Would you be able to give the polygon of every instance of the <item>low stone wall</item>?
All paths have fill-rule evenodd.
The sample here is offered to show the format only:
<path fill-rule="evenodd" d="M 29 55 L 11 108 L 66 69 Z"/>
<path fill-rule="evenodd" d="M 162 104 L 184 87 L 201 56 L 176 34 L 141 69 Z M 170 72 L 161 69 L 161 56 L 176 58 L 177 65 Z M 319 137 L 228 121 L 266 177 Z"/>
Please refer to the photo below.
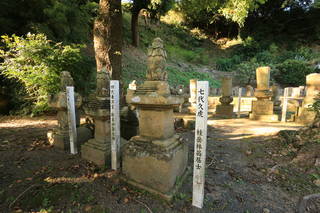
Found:
<path fill-rule="evenodd" d="M 251 110 L 252 105 L 252 101 L 257 100 L 255 97 L 242 97 L 241 100 L 241 107 L 240 111 L 243 112 L 250 112 Z M 208 103 L 209 111 L 210 112 L 215 112 L 216 107 L 219 103 L 220 105 L 219 98 L 222 96 L 212 96 L 208 97 L 208 99 L 209 105 Z M 233 97 L 233 102 L 230 104 L 234 105 L 234 112 L 237 112 L 238 110 L 238 97 Z"/>

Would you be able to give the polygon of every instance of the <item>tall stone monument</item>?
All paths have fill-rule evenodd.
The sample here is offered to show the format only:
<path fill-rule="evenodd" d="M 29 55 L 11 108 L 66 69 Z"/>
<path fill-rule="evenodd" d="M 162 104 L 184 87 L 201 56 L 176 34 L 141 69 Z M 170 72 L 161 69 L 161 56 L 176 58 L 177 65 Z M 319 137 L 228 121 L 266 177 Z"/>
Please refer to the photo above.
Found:
<path fill-rule="evenodd" d="M 216 111 L 216 115 L 220 117 L 220 116 L 222 117 L 231 118 L 233 114 L 233 107 L 235 107 L 231 104 L 229 104 L 233 101 L 232 92 L 232 77 L 230 76 L 224 76 L 222 79 L 222 96 L 219 100 L 221 104 L 219 105 L 217 105 Z"/>
<path fill-rule="evenodd" d="M 90 116 L 94 119 L 95 128 L 94 137 L 81 146 L 81 154 L 84 159 L 94 162 L 97 166 L 103 167 L 109 165 L 111 161 L 111 151 L 110 118 L 110 107 L 109 86 L 110 80 L 109 75 L 106 70 L 98 71 L 96 80 L 97 82 L 95 94 L 92 94 L 89 98 L 88 102 L 84 106 L 85 113 Z"/>
<path fill-rule="evenodd" d="M 63 150 L 68 151 L 70 148 L 69 128 L 68 119 L 67 101 L 66 86 L 74 86 L 74 82 L 69 72 L 63 71 L 60 75 L 61 79 L 60 84 L 60 91 L 56 94 L 49 96 L 49 106 L 56 110 L 57 110 L 57 114 L 58 126 L 47 134 L 49 142 L 53 144 L 56 147 Z M 76 117 L 77 135 L 78 133 L 77 142 L 78 146 L 85 141 L 92 137 L 91 131 L 85 127 L 80 127 L 80 117 L 77 109 L 79 109 L 82 104 L 82 97 L 77 93 L 75 93 L 75 99 Z"/>
<path fill-rule="evenodd" d="M 257 101 L 253 101 L 252 104 L 252 111 L 250 114 L 249 118 L 253 120 L 258 120 L 270 122 L 274 122 L 278 121 L 278 115 L 274 114 L 273 109 L 274 105 L 272 100 L 271 99 L 273 94 L 269 87 L 270 75 L 270 67 L 260 67 L 256 69 L 257 90 L 256 88 L 255 94 Z"/>
<path fill-rule="evenodd" d="M 166 57 L 166 53 L 163 46 L 163 42 L 159 37 L 153 40 L 152 46 L 148 50 L 148 59 L 147 80 L 135 90 L 128 90 L 126 99 L 128 104 L 136 106 L 139 112 L 139 135 L 132 137 L 128 144 L 124 146 L 122 163 L 123 167 L 122 171 L 126 179 L 129 183 L 170 200 L 172 197 L 178 179 L 184 176 L 187 167 L 188 151 L 187 145 L 179 136 L 175 134 L 173 108 L 183 102 L 183 97 L 171 95 L 167 79 L 167 72 L 165 71 Z"/>
<path fill-rule="evenodd" d="M 306 95 L 302 103 L 302 107 L 299 107 L 298 113 L 297 122 L 302 123 L 306 125 L 312 124 L 315 118 L 316 114 L 316 113 L 308 108 L 315 102 L 318 97 L 319 99 L 320 85 L 320 74 L 318 73 L 313 73 L 306 76 Z"/>

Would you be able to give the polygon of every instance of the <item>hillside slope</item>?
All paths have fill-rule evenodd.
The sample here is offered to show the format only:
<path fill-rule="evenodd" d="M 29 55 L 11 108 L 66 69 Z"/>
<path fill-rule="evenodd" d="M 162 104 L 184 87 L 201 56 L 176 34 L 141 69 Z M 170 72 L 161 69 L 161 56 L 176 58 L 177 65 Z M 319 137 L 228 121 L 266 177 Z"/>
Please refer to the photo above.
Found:
<path fill-rule="evenodd" d="M 195 78 L 201 80 L 208 80 L 210 83 L 210 87 L 219 87 L 219 80 L 215 79 L 210 73 L 201 71 L 213 66 L 215 65 L 212 56 L 222 54 L 224 54 L 210 42 L 206 40 L 198 38 L 191 34 L 188 30 L 178 27 L 172 25 L 168 25 L 164 23 L 157 24 L 151 24 L 146 27 L 142 19 L 140 22 L 139 28 L 140 34 L 140 45 L 137 49 L 131 45 L 131 41 L 130 18 L 130 14 L 124 12 L 123 17 L 124 46 L 123 49 L 123 76 L 124 84 L 127 85 L 133 80 L 140 82 L 145 78 L 147 55 L 146 57 L 147 48 L 151 43 L 154 38 L 159 37 L 164 40 L 165 48 L 168 54 L 167 63 L 167 69 L 169 76 L 169 81 L 170 85 L 175 86 L 181 84 L 187 86 L 189 83 L 189 79 Z"/>

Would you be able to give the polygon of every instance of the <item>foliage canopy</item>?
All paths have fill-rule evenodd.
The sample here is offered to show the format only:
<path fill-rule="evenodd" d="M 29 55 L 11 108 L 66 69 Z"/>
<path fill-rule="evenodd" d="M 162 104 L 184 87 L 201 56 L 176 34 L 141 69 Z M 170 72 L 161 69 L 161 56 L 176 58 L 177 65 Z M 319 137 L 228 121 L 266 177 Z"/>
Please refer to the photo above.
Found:
<path fill-rule="evenodd" d="M 60 79 L 59 76 L 62 71 L 69 71 L 74 78 L 79 91 L 84 92 L 88 90 L 91 84 L 83 84 L 83 82 L 87 82 L 93 72 L 91 70 L 92 65 L 89 60 L 84 57 L 79 49 L 83 46 L 75 45 L 67 45 L 65 46 L 60 43 L 51 43 L 44 34 L 27 34 L 26 38 L 13 35 L 12 37 L 6 36 L 2 36 L 2 42 L 6 45 L 0 52 L 0 58 L 4 59 L 0 66 L 0 72 L 8 78 L 18 80 L 24 87 L 28 96 L 24 98 L 34 105 L 32 111 L 35 113 L 42 111 L 47 108 L 47 95 L 55 93 L 59 90 Z"/>

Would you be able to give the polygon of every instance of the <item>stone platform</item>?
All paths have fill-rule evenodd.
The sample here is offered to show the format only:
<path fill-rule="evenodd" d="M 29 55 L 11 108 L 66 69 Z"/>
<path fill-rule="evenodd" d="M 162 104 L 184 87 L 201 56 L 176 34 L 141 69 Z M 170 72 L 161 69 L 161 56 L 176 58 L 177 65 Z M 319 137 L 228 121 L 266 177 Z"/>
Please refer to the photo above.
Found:
<path fill-rule="evenodd" d="M 125 179 L 128 183 L 132 184 L 152 193 L 154 193 L 162 197 L 167 200 L 171 200 L 177 186 L 177 182 L 185 176 L 187 166 L 188 152 L 188 148 L 187 144 L 182 142 L 176 134 L 175 136 L 164 140 L 159 140 L 149 141 L 148 139 L 138 136 L 133 137 L 124 149 L 123 158 L 123 171 Z"/>

